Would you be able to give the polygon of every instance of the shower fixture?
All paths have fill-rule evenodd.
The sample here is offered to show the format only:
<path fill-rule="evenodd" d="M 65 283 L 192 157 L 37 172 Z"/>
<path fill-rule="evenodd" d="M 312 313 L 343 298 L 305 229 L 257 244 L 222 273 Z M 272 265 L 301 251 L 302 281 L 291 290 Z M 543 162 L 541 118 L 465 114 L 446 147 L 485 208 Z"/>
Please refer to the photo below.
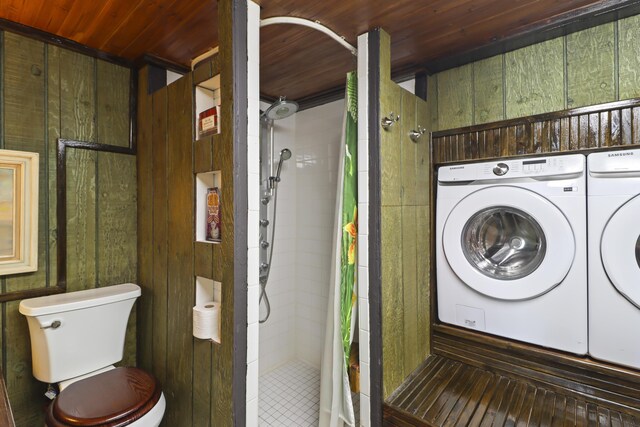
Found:
<path fill-rule="evenodd" d="M 283 161 L 290 159 L 292 154 L 290 150 L 285 147 L 280 153 L 280 157 L 277 169 L 276 175 L 269 177 L 269 188 L 270 190 L 274 189 L 281 180 L 280 176 L 282 167 Z"/>
<path fill-rule="evenodd" d="M 261 114 L 261 129 L 265 130 L 261 138 L 261 181 L 263 188 L 261 197 L 260 216 L 261 235 L 260 240 L 260 271 L 259 278 L 260 292 L 259 303 L 265 302 L 266 314 L 264 318 L 259 319 L 260 323 L 264 323 L 270 315 L 271 309 L 266 290 L 267 283 L 269 278 L 274 250 L 274 243 L 277 209 L 278 189 L 284 162 L 293 157 L 290 149 L 284 148 L 280 151 L 277 166 L 275 165 L 274 140 L 274 121 L 286 118 L 296 113 L 299 107 L 296 102 L 288 100 L 283 95 Z M 272 219 L 269 221 L 269 206 L 272 202 Z"/>
<path fill-rule="evenodd" d="M 394 112 L 390 112 L 388 116 L 382 118 L 381 121 L 381 125 L 384 130 L 387 131 L 397 122 L 398 122 L 400 118 L 399 114 L 396 115 Z"/>
<path fill-rule="evenodd" d="M 286 118 L 296 113 L 299 108 L 298 102 L 287 100 L 285 96 L 280 96 L 278 100 L 276 101 L 261 114 L 268 119 L 273 120 L 277 120 Z"/>

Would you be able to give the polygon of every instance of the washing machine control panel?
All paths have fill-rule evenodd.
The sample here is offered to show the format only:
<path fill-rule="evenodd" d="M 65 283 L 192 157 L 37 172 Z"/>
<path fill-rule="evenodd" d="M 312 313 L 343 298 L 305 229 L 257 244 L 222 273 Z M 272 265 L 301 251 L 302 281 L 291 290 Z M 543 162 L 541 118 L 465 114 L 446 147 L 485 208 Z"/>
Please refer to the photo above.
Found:
<path fill-rule="evenodd" d="M 573 155 L 533 158 L 476 163 L 440 167 L 438 171 L 438 181 L 443 182 L 472 181 L 481 180 L 531 177 L 560 176 L 581 173 L 585 168 L 585 157 L 579 154 Z"/>

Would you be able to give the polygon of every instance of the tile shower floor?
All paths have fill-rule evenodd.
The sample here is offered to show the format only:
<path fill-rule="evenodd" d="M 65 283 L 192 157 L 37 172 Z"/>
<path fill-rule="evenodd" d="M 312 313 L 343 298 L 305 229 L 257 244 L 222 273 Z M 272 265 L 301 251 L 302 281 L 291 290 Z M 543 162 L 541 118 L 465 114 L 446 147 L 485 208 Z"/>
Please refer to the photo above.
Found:
<path fill-rule="evenodd" d="M 320 370 L 299 361 L 292 361 L 275 370 L 260 377 L 259 390 L 259 427 L 318 427 L 320 391 Z M 356 425 L 358 425 L 359 413 L 359 395 L 352 393 L 356 418 Z"/>

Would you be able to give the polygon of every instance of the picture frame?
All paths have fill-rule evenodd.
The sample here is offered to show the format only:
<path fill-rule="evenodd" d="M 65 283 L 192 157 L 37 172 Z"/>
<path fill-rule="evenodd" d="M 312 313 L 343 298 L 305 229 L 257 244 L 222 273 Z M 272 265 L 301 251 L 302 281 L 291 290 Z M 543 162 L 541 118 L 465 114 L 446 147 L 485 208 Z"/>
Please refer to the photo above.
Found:
<path fill-rule="evenodd" d="M 0 276 L 36 271 L 38 259 L 38 193 L 39 171 L 39 153 L 8 150 L 0 149 Z"/>

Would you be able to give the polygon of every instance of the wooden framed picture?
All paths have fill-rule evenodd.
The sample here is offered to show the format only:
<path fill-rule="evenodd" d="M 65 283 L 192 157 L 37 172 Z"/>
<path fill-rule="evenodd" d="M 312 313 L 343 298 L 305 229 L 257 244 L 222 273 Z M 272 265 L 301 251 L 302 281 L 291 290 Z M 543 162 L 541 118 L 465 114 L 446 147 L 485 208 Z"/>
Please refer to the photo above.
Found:
<path fill-rule="evenodd" d="M 39 157 L 38 153 L 25 152 L 8 150 L 0 150 L 0 276 L 5 275 L 35 271 L 37 270 L 38 238 L 38 176 Z"/>

